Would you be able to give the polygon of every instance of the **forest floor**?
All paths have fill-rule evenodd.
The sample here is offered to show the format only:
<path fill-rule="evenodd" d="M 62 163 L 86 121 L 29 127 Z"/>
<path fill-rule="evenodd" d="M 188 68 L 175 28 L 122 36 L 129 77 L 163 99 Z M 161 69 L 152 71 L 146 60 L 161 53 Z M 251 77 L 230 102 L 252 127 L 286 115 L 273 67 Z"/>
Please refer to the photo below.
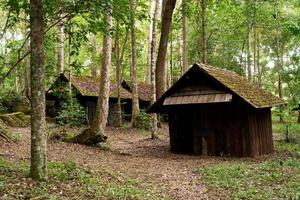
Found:
<path fill-rule="evenodd" d="M 273 155 L 265 156 L 254 159 L 250 158 L 202 157 L 197 156 L 172 154 L 169 150 L 169 144 L 168 131 L 166 127 L 159 130 L 159 139 L 151 140 L 149 132 L 124 128 L 116 128 L 108 127 L 106 133 L 109 138 L 108 143 L 99 147 L 91 147 L 52 140 L 48 144 L 49 180 L 48 184 L 36 182 L 27 177 L 29 169 L 30 153 L 30 128 L 12 129 L 22 135 L 18 144 L 0 141 L 0 199 L 192 199 L 229 199 L 233 198 L 244 199 L 251 199 L 282 198 L 287 199 L 300 197 L 300 147 L 298 139 L 287 144 L 283 142 L 281 136 L 277 134 L 275 143 L 276 151 Z M 60 130 L 56 126 L 52 125 L 48 128 Z"/>

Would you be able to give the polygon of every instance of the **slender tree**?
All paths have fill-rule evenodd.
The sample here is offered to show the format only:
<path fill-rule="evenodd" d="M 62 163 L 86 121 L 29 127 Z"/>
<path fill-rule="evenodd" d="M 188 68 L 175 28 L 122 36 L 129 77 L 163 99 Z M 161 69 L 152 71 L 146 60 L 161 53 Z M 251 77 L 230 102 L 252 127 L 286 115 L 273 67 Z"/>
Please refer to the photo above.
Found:
<path fill-rule="evenodd" d="M 202 27 L 201 31 L 202 49 L 202 63 L 206 64 L 207 62 L 207 44 L 206 27 L 206 0 L 201 0 L 201 27 Z"/>
<path fill-rule="evenodd" d="M 156 51 L 157 29 L 158 18 L 159 4 L 159 0 L 156 0 L 155 2 L 155 6 L 154 13 L 152 21 L 153 21 L 152 34 L 151 38 L 152 37 L 150 53 L 150 60 L 151 78 L 151 88 L 152 94 L 151 101 L 152 105 L 156 100 L 156 96 L 155 77 L 155 62 L 156 54 L 155 49 Z M 155 113 L 152 114 L 152 121 L 151 138 L 153 139 L 157 138 L 157 114 Z"/>
<path fill-rule="evenodd" d="M 186 14 L 187 12 L 187 0 L 183 0 L 182 3 L 182 43 L 183 41 L 182 50 L 182 66 L 183 72 L 186 72 L 188 69 L 188 29 L 187 31 L 188 26 L 188 22 Z"/>
<path fill-rule="evenodd" d="M 123 59 L 128 38 L 128 32 L 126 28 L 126 32 L 124 41 L 122 49 L 120 46 L 120 37 L 119 24 L 117 24 L 117 30 L 115 40 L 115 53 L 116 67 L 116 71 L 117 89 L 117 99 L 118 97 L 117 104 L 117 126 L 122 126 L 122 116 L 121 97 L 121 90 L 122 72 L 122 67 Z"/>
<path fill-rule="evenodd" d="M 110 83 L 111 61 L 112 43 L 112 39 L 110 35 L 109 35 L 112 25 L 112 18 L 110 14 L 106 14 L 105 17 L 105 24 L 106 24 L 104 37 L 103 38 L 103 59 L 101 71 L 100 75 L 99 92 L 98 100 L 97 105 L 97 109 L 94 123 L 92 127 L 93 132 L 95 132 L 98 134 L 103 135 L 106 127 L 108 114 L 109 104 Z"/>
<path fill-rule="evenodd" d="M 274 16 L 276 27 L 275 31 L 276 35 L 276 45 L 275 49 L 276 57 L 276 65 L 278 77 L 278 82 L 277 80 L 278 86 L 278 96 L 279 98 L 283 98 L 282 87 L 282 80 L 283 62 L 283 46 L 284 48 L 283 42 L 280 42 L 279 17 L 278 9 L 279 9 L 278 1 L 276 1 L 274 5 Z M 281 105 L 279 108 L 279 121 L 282 122 L 284 121 L 283 116 L 283 109 Z"/>
<path fill-rule="evenodd" d="M 137 126 L 138 128 L 138 118 L 140 110 L 139 109 L 138 89 L 137 76 L 136 57 L 136 35 L 135 18 L 136 0 L 131 0 L 130 3 L 131 15 L 130 19 L 131 39 L 131 72 L 132 92 L 132 120 L 131 118 L 132 127 L 136 128 Z"/>
<path fill-rule="evenodd" d="M 57 50 L 56 49 L 57 53 L 57 73 L 59 74 L 64 72 L 64 36 L 65 38 L 64 31 L 64 27 L 62 22 L 59 22 L 57 26 L 58 35 Z"/>
<path fill-rule="evenodd" d="M 100 142 L 105 142 L 107 138 L 104 134 L 108 116 L 109 106 L 110 81 L 111 63 L 112 41 L 112 37 L 111 39 L 110 33 L 112 26 L 112 18 L 111 13 L 107 13 L 104 15 L 105 31 L 103 38 L 103 57 L 100 75 L 99 90 L 96 113 L 94 122 L 92 122 L 91 127 L 85 130 L 80 134 L 74 137 L 72 141 L 76 143 L 88 145 L 94 145 Z"/>
<path fill-rule="evenodd" d="M 162 12 L 162 18 L 161 33 L 158 51 L 155 72 L 156 81 L 155 79 L 156 89 L 156 98 L 160 98 L 164 91 L 165 75 L 165 62 L 167 51 L 168 42 L 170 29 L 171 27 L 173 11 L 176 3 L 176 0 L 165 0 L 165 4 L 164 8 Z"/>
<path fill-rule="evenodd" d="M 92 49 L 91 58 L 91 75 L 94 77 L 98 77 L 100 74 L 100 69 L 97 58 L 99 53 L 99 50 L 97 42 L 97 35 L 95 34 L 93 34 L 91 40 L 93 51 Z"/>
<path fill-rule="evenodd" d="M 150 0 L 149 11 L 149 15 L 150 19 L 148 31 L 148 52 L 147 56 L 148 60 L 148 65 L 146 77 L 146 81 L 149 85 L 151 82 L 151 46 L 152 40 L 153 24 L 153 19 L 155 7 L 155 0 Z"/>
<path fill-rule="evenodd" d="M 45 72 L 44 45 L 44 25 L 43 4 L 43 0 L 30 0 L 30 15 L 31 57 L 31 124 L 31 155 L 30 176 L 35 179 L 40 180 L 47 180 L 47 136 L 45 116 Z"/>
<path fill-rule="evenodd" d="M 24 60 L 24 97 L 25 95 L 28 99 L 32 99 L 30 97 L 30 58 L 27 56 Z M 27 53 L 30 51 L 30 46 L 29 42 L 26 42 L 24 46 L 24 52 Z"/>

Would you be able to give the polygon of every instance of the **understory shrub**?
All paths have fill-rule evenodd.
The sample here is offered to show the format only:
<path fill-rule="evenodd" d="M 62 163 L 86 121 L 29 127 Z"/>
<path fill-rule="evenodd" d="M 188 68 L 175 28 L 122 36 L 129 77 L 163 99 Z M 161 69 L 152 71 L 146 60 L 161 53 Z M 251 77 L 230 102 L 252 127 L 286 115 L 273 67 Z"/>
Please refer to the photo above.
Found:
<path fill-rule="evenodd" d="M 85 121 L 86 117 L 86 113 L 84 109 L 79 103 L 76 99 L 76 98 L 73 97 L 68 100 L 66 100 L 63 104 L 62 102 L 61 108 L 56 119 L 58 124 L 63 125 L 76 126 L 78 127 L 83 125 Z"/>
<path fill-rule="evenodd" d="M 1 91 L 0 96 L 0 113 L 16 112 L 16 106 L 21 104 L 25 101 L 27 101 L 27 98 L 23 96 L 23 94 L 22 93 L 18 93 L 14 91 Z"/>
<path fill-rule="evenodd" d="M 4 99 L 1 95 L 0 97 L 0 113 L 4 113 L 7 112 L 7 109 L 4 103 Z"/>
<path fill-rule="evenodd" d="M 138 118 L 138 127 L 142 129 L 149 130 L 151 129 L 151 115 L 147 113 L 146 112 L 145 110 L 141 110 L 139 115 Z"/>

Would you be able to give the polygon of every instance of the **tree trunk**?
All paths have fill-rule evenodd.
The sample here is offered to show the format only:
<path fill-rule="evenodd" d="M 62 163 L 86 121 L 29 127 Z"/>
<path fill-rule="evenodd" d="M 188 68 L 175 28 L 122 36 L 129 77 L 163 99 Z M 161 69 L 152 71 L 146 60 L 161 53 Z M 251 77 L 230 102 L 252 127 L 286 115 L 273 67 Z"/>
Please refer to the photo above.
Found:
<path fill-rule="evenodd" d="M 247 32 L 247 64 L 248 80 L 250 81 L 252 80 L 252 76 L 251 61 L 251 55 L 250 48 L 251 44 L 250 37 L 250 27 L 248 27 Z"/>
<path fill-rule="evenodd" d="M 64 72 L 64 29 L 63 24 L 62 22 L 57 25 L 58 34 L 57 51 L 57 73 L 60 74 Z"/>
<path fill-rule="evenodd" d="M 107 14 L 104 16 L 105 24 L 106 24 L 105 31 L 103 39 L 103 58 L 100 76 L 99 89 L 99 94 L 97 104 L 97 108 L 94 122 L 92 123 L 91 127 L 72 139 L 73 142 L 81 144 L 90 145 L 95 145 L 101 142 L 105 142 L 107 138 L 104 134 L 105 129 L 107 122 L 109 107 L 110 80 L 111 62 L 112 43 L 112 39 L 109 34 L 112 26 L 112 17 Z"/>
<path fill-rule="evenodd" d="M 256 50 L 257 48 L 257 54 L 256 52 L 257 57 L 256 61 L 257 61 L 256 65 L 258 73 L 258 82 L 260 85 L 262 81 L 261 78 L 261 74 L 262 72 L 260 64 L 260 32 L 258 28 L 257 30 L 257 35 L 255 36 L 257 36 L 256 40 L 257 46 Z"/>
<path fill-rule="evenodd" d="M 153 19 L 155 7 L 155 0 L 150 0 L 150 2 L 149 9 L 150 7 L 149 13 L 150 19 L 148 33 L 148 52 L 147 56 L 148 60 L 147 66 L 148 66 L 147 70 L 146 79 L 146 83 L 151 84 L 151 46 L 152 40 L 153 24 Z"/>
<path fill-rule="evenodd" d="M 298 112 L 298 118 L 297 122 L 300 123 L 300 109 Z"/>
<path fill-rule="evenodd" d="M 202 33 L 201 31 L 202 39 L 202 63 L 207 64 L 207 46 L 206 29 L 206 0 L 201 0 L 201 19 Z"/>
<path fill-rule="evenodd" d="M 283 43 L 280 43 L 280 39 L 279 36 L 280 34 L 279 29 L 276 29 L 276 44 L 275 51 L 277 58 L 276 57 L 276 62 L 278 73 L 278 94 L 279 98 L 282 98 L 282 83 L 281 74 L 283 67 Z M 278 23 L 278 7 L 277 9 L 278 3 L 277 1 L 274 5 L 274 9 L 275 13 L 274 14 L 275 22 Z M 279 106 L 279 122 L 283 123 L 283 113 L 282 106 Z"/>
<path fill-rule="evenodd" d="M 24 97 L 25 95 L 28 99 L 32 99 L 30 97 L 30 58 L 28 55 L 24 60 Z M 27 41 L 24 46 L 24 54 L 28 53 L 30 50 L 30 45 L 29 41 Z M 27 32 L 26 30 L 25 33 L 25 37 L 26 39 Z"/>
<path fill-rule="evenodd" d="M 246 32 L 247 36 L 246 46 L 247 50 L 247 77 L 250 82 L 252 80 L 252 76 L 251 59 L 251 33 L 250 35 L 252 25 L 251 24 L 251 17 L 250 10 L 251 4 L 250 0 L 248 0 L 246 1 L 247 11 L 247 34 Z"/>
<path fill-rule="evenodd" d="M 152 92 L 151 100 L 151 104 L 153 104 L 156 100 L 156 96 L 155 77 L 155 66 L 156 50 L 157 30 L 158 18 L 159 12 L 158 14 L 159 8 L 159 0 L 155 0 L 155 7 L 154 11 L 153 20 L 152 34 L 151 49 L 150 53 L 151 55 L 150 63 L 151 73 L 151 94 Z M 156 112 L 151 114 L 152 120 L 151 135 L 151 139 L 153 139 L 157 138 L 157 116 Z"/>
<path fill-rule="evenodd" d="M 256 63 L 257 65 L 257 34 L 256 27 L 254 24 L 253 29 L 253 76 L 254 74 L 253 78 L 253 82 L 256 82 L 257 80 L 257 74 L 258 72 L 257 67 Z"/>
<path fill-rule="evenodd" d="M 72 81 L 71 70 L 72 72 L 71 67 L 72 69 L 71 64 L 72 64 L 71 61 L 71 43 L 72 45 L 71 36 L 71 19 L 69 19 L 69 23 L 68 36 L 69 34 L 68 41 L 68 65 L 69 71 L 68 76 L 69 74 L 69 84 L 68 84 L 69 94 L 70 102 L 72 98 Z"/>
<path fill-rule="evenodd" d="M 182 40 L 183 44 L 182 53 L 182 65 L 183 73 L 185 73 L 188 69 L 188 29 L 187 31 L 188 26 L 187 15 L 186 17 L 187 9 L 186 0 L 183 0 L 182 3 L 182 35 L 183 39 Z"/>
<path fill-rule="evenodd" d="M 283 99 L 282 88 L 282 77 L 281 73 L 283 69 L 283 54 L 280 49 L 280 47 L 278 47 L 278 94 L 279 98 Z M 281 105 L 279 108 L 279 121 L 282 122 L 284 121 L 283 116 L 283 108 Z M 278 44 L 279 46 L 279 42 L 278 40 Z"/>
<path fill-rule="evenodd" d="M 110 30 L 112 27 L 112 17 L 109 15 L 105 15 L 106 30 L 103 39 L 103 59 L 101 71 L 100 76 L 101 77 L 99 85 L 99 93 L 97 105 L 97 109 L 94 123 L 92 127 L 92 129 L 98 133 L 99 134 L 103 135 L 107 122 L 109 106 L 110 81 L 111 63 L 112 42 L 112 38 L 109 34 Z"/>
<path fill-rule="evenodd" d="M 115 45 L 116 51 L 115 49 L 116 65 L 116 71 L 117 89 L 117 99 L 118 97 L 117 104 L 117 125 L 118 127 L 122 126 L 122 114 L 121 99 L 120 92 L 121 88 L 122 74 L 122 67 L 123 59 L 127 42 L 128 38 L 128 32 L 126 29 L 126 34 L 122 50 L 120 49 L 119 32 L 118 30 L 116 33 Z"/>
<path fill-rule="evenodd" d="M 94 34 L 93 36 L 92 34 L 92 38 L 91 41 L 92 39 L 91 43 L 92 41 L 93 50 L 91 54 L 91 76 L 96 77 L 100 76 L 100 71 L 97 58 L 99 54 L 99 49 L 97 43 L 97 38 L 95 37 L 98 37 Z"/>
<path fill-rule="evenodd" d="M 161 34 L 158 52 L 155 72 L 156 82 L 156 98 L 160 98 L 164 91 L 165 68 L 165 62 L 167 50 L 168 41 L 170 29 L 171 28 L 172 18 L 173 11 L 176 3 L 176 0 L 166 0 L 165 7 L 162 14 L 163 16 L 161 28 Z"/>
<path fill-rule="evenodd" d="M 130 1 L 131 17 L 131 24 L 130 22 L 131 30 L 131 71 L 132 91 L 132 114 L 131 121 L 133 129 L 138 127 L 138 123 L 139 109 L 138 88 L 137 80 L 137 76 L 136 57 L 136 37 L 135 18 L 136 0 L 132 0 Z"/>
<path fill-rule="evenodd" d="M 45 76 L 45 68 L 44 61 L 45 63 L 44 50 L 44 27 L 43 4 L 43 0 L 30 0 L 30 8 L 31 50 L 31 113 L 31 155 L 30 176 L 35 179 L 40 180 L 47 180 L 47 136 L 45 116 L 45 82 L 44 84 Z"/>
<path fill-rule="evenodd" d="M 12 77 L 14 80 L 14 89 L 16 93 L 19 93 L 19 81 L 18 72 L 18 68 L 14 68 L 13 70 Z M 14 42 L 16 39 L 15 40 L 16 36 L 15 38 L 16 34 L 14 33 L 12 33 L 11 38 Z"/>

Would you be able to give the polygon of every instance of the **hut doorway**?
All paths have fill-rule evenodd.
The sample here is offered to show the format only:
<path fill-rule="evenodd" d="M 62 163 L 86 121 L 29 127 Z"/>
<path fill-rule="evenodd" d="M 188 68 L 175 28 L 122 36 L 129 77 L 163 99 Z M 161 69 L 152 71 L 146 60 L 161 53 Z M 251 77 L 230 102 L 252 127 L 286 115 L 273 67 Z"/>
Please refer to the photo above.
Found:
<path fill-rule="evenodd" d="M 195 128 L 193 132 L 193 136 L 194 152 L 195 155 L 201 155 L 206 156 L 212 153 L 207 151 L 211 150 L 210 149 L 210 146 L 212 142 L 211 141 L 213 137 L 212 138 L 213 132 L 213 130 L 211 129 L 199 129 Z"/>

